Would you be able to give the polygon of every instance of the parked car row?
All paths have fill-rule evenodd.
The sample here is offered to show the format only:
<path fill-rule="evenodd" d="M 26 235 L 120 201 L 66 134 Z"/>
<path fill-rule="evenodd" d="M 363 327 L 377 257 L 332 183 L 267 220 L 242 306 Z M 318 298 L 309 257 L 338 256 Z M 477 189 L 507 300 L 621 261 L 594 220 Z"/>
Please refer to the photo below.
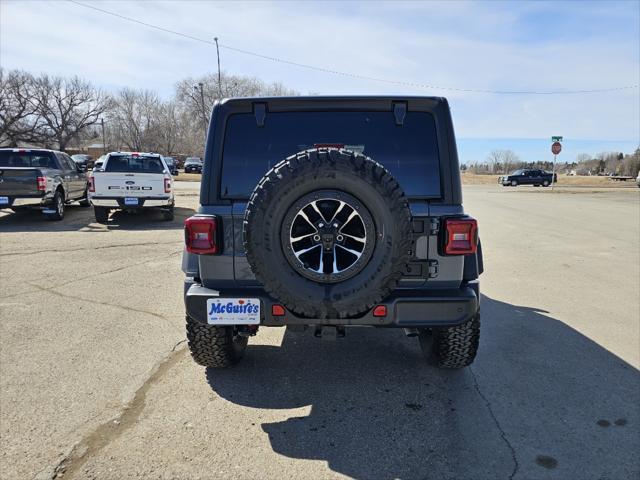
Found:
<path fill-rule="evenodd" d="M 88 175 L 86 166 L 74 160 L 64 152 L 45 149 L 2 148 L 0 152 L 0 208 L 9 208 L 16 212 L 28 208 L 41 210 L 47 219 L 63 220 L 66 205 L 77 201 L 83 208 L 93 205 L 96 221 L 106 224 L 111 210 L 134 210 L 150 208 L 160 209 L 165 220 L 173 220 L 174 202 L 172 170 L 161 155 L 150 153 L 126 152 L 110 152 L 95 161 L 92 172 Z"/>
<path fill-rule="evenodd" d="M 71 156 L 71 159 L 78 165 L 82 166 L 85 171 L 93 169 L 95 165 L 100 166 L 106 157 L 106 154 L 101 156 L 95 161 L 89 154 L 76 154 Z M 188 165 L 187 173 L 202 173 L 202 160 L 198 157 L 188 157 L 185 161 L 185 168 Z M 180 162 L 172 156 L 162 156 L 170 172 L 174 176 L 179 176 L 179 169 Z"/>

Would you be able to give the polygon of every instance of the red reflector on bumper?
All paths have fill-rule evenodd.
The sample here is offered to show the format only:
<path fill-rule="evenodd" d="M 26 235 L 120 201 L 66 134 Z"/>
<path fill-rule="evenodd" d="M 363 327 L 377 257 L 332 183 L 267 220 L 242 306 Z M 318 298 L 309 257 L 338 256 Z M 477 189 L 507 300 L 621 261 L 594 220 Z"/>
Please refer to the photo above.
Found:
<path fill-rule="evenodd" d="M 379 305 L 374 308 L 373 312 L 373 316 L 376 317 L 385 317 L 387 314 L 387 309 L 385 305 Z"/>
<path fill-rule="evenodd" d="M 285 311 L 284 307 L 281 305 L 275 304 L 273 305 L 272 306 L 272 315 L 275 316 L 284 316 L 286 312 Z"/>

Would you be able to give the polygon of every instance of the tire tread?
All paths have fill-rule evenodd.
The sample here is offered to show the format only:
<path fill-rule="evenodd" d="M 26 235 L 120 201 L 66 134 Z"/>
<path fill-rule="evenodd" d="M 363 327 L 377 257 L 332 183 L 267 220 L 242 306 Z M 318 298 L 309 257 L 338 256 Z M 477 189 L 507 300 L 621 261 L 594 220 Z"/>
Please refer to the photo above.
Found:
<path fill-rule="evenodd" d="M 231 366 L 237 363 L 242 358 L 247 342 L 245 337 L 240 343 L 240 351 L 234 348 L 233 333 L 233 326 L 216 326 L 203 324 L 186 317 L 186 329 L 188 344 L 191 354 L 196 363 L 206 367 L 219 368 L 223 368 Z"/>
<path fill-rule="evenodd" d="M 466 367 L 472 364 L 475 359 L 479 347 L 480 327 L 480 313 L 478 312 L 475 316 L 463 324 L 447 328 L 439 329 L 431 333 L 434 337 L 430 345 L 431 352 L 424 351 L 425 355 L 430 356 L 438 367 L 452 369 L 458 369 Z M 423 344 L 423 338 L 420 343 Z"/>

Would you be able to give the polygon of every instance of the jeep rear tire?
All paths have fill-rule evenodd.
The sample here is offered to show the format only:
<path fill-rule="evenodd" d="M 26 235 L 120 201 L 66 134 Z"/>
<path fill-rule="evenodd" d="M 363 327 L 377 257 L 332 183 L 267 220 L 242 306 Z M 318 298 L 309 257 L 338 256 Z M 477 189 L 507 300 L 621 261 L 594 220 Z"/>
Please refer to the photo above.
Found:
<path fill-rule="evenodd" d="M 479 344 L 480 328 L 480 312 L 463 324 L 452 327 L 435 329 L 421 329 L 419 336 L 420 345 L 424 356 L 425 356 L 430 364 L 443 368 L 456 369 L 462 368 L 472 364 L 476 356 Z"/>
<path fill-rule="evenodd" d="M 280 162 L 268 172 L 257 185 L 247 206 L 244 223 L 244 244 L 248 261 L 256 277 L 270 294 L 296 314 L 312 318 L 343 318 L 367 311 L 394 289 L 401 276 L 412 250 L 409 207 L 405 195 L 395 178 L 380 164 L 362 154 L 332 148 L 302 151 Z"/>
<path fill-rule="evenodd" d="M 206 367 L 219 368 L 229 367 L 239 362 L 243 356 L 247 346 L 248 338 L 238 335 L 236 326 L 217 326 L 200 323 L 186 316 L 186 329 L 189 349 L 194 360 L 199 364 Z"/>

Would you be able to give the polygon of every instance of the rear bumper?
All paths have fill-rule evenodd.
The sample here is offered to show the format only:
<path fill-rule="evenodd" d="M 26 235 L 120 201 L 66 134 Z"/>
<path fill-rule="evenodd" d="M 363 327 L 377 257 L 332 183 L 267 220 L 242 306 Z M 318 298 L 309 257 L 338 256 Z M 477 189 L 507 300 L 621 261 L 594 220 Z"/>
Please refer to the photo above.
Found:
<path fill-rule="evenodd" d="M 53 196 L 46 197 L 41 194 L 36 195 L 20 196 L 8 196 L 8 203 L 4 203 L 0 204 L 0 208 L 21 207 L 46 207 L 50 202 Z"/>
<path fill-rule="evenodd" d="M 156 207 L 169 207 L 174 205 L 174 198 L 171 196 L 154 196 L 152 197 L 134 197 L 138 199 L 138 205 L 125 205 L 124 201 L 124 197 L 89 197 L 92 205 L 97 206 L 115 208 L 130 209 Z"/>
<path fill-rule="evenodd" d="M 207 298 L 259 298 L 261 302 L 261 325 L 270 326 L 301 325 L 342 325 L 417 328 L 422 327 L 448 327 L 464 323 L 477 313 L 479 306 L 479 281 L 469 282 L 459 289 L 447 290 L 428 290 L 398 289 L 378 305 L 387 306 L 387 315 L 383 317 L 375 317 L 372 310 L 357 318 L 310 319 L 301 317 L 287 310 L 285 316 L 275 317 L 271 315 L 272 305 L 279 303 L 268 295 L 263 289 L 257 288 L 227 289 L 220 291 L 205 288 L 189 279 L 185 283 L 185 302 L 187 315 L 198 322 L 207 323 Z"/>

